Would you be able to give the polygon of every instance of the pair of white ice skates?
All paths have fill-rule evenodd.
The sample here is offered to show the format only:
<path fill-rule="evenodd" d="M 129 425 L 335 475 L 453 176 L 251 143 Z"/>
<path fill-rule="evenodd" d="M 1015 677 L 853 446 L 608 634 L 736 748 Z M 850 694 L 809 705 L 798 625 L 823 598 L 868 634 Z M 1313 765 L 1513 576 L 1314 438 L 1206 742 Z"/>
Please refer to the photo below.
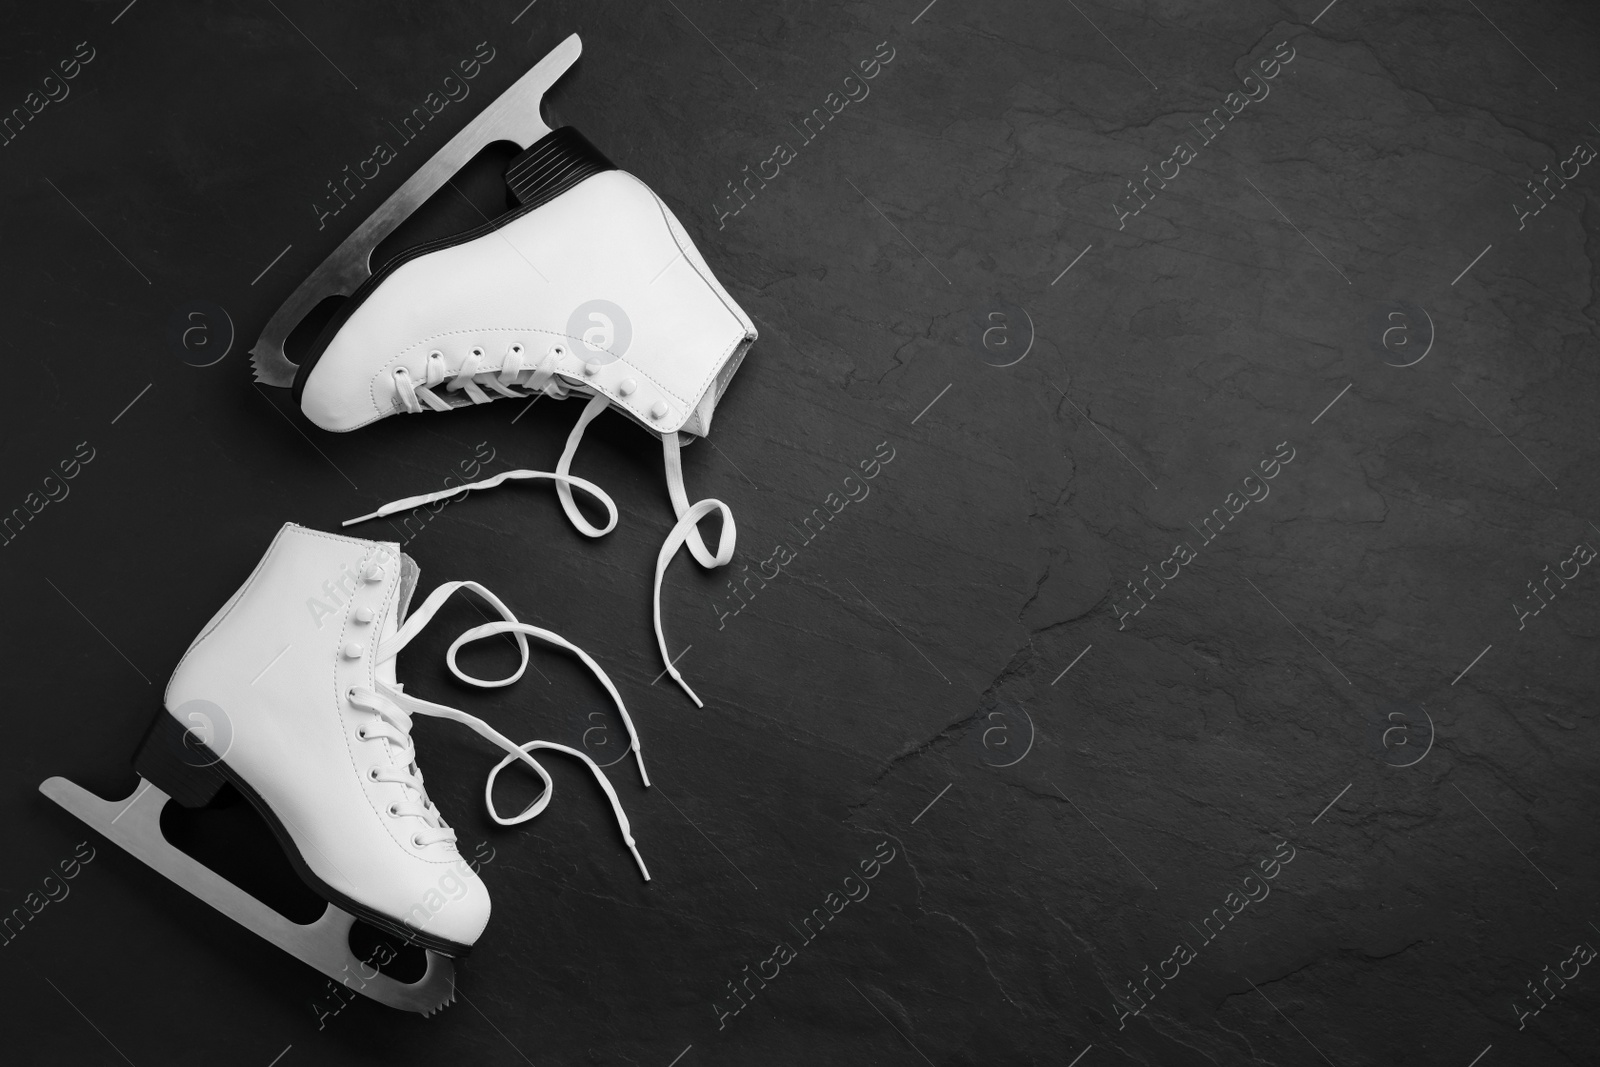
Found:
<path fill-rule="evenodd" d="M 196 638 L 169 683 L 164 704 L 134 760 L 142 781 L 132 801 L 106 802 L 59 777 L 43 783 L 43 792 L 183 887 L 334 979 L 393 1007 L 428 1013 L 453 998 L 453 959 L 465 955 L 489 921 L 488 891 L 456 849 L 456 836 L 427 795 L 410 734 L 413 715 L 437 716 L 465 724 L 506 753 L 484 788 L 489 813 L 502 826 L 530 820 L 550 803 L 551 779 L 532 752 L 558 750 L 587 764 L 612 805 L 624 841 L 648 879 L 619 799 L 600 768 L 581 751 L 546 740 L 518 744 L 474 716 L 409 695 L 397 678 L 396 656 L 458 589 L 480 596 L 500 617 L 457 637 L 446 660 L 456 678 L 480 686 L 510 685 L 527 669 L 530 636 L 555 644 L 582 658 L 617 704 L 642 781 L 649 784 L 637 733 L 616 687 L 592 658 L 551 632 L 518 621 L 509 607 L 476 582 L 447 581 L 413 607 L 419 568 L 395 546 L 287 525 L 246 582 Z M 615 505 L 601 488 L 569 472 L 583 429 L 608 407 L 624 413 L 662 441 L 669 495 L 679 519 L 657 556 L 655 626 L 667 672 L 699 703 L 670 661 L 661 628 L 660 587 L 666 566 L 684 544 L 704 567 L 727 563 L 736 539 L 731 512 L 720 500 L 687 501 L 679 457 L 680 435 L 704 436 L 718 400 L 756 335 L 752 323 L 716 280 L 673 213 L 639 180 L 615 168 L 576 131 L 543 126 L 538 101 L 579 54 L 575 34 L 514 85 L 397 192 L 310 277 L 273 319 L 254 351 L 258 381 L 290 386 L 306 417 L 324 429 L 344 433 L 396 413 L 431 414 L 505 397 L 589 398 L 553 471 L 507 471 L 468 486 L 394 502 L 355 523 L 510 479 L 550 479 L 571 522 L 587 536 L 602 536 L 618 521 Z M 158 820 L 168 797 L 192 808 L 206 803 L 229 782 L 266 818 L 302 880 L 329 903 L 323 918 L 308 927 L 292 923 L 165 841 Z M 474 231 L 411 249 L 371 273 L 371 249 L 482 147 L 493 140 L 514 140 L 524 148 L 505 175 L 519 206 Z M 356 917 L 427 950 L 427 973 L 402 983 L 360 963 L 346 939 Z M 508 633 L 518 644 L 522 665 L 506 679 L 475 679 L 457 667 L 456 652 L 470 642 Z M 297 369 L 283 354 L 283 340 L 304 314 L 330 294 L 350 296 Z M 520 761 L 541 777 L 545 791 L 526 811 L 500 816 L 491 796 L 498 771 Z M 626 337 L 589 335 L 585 308 L 620 310 Z M 603 504 L 609 522 L 596 527 L 577 510 L 574 487 Z M 696 523 L 715 510 L 723 520 L 716 553 L 706 547 Z"/>

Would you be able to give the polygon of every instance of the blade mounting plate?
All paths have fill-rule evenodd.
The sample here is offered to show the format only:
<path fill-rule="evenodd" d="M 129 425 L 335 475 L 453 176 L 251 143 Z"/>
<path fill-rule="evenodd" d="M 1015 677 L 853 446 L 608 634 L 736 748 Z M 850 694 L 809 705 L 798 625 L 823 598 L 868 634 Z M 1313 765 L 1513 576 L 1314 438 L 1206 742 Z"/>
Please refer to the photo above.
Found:
<path fill-rule="evenodd" d="M 330 978 L 366 996 L 397 1009 L 429 1015 L 453 1001 L 455 992 L 452 960 L 428 949 L 425 974 L 412 983 L 399 982 L 358 959 L 350 950 L 347 936 L 356 918 L 330 903 L 321 918 L 306 926 L 291 921 L 169 843 L 160 829 L 160 815 L 170 797 L 143 778 L 131 797 L 120 801 L 106 801 L 63 777 L 51 777 L 39 786 L 41 792 L 111 841 L 212 907 Z"/>

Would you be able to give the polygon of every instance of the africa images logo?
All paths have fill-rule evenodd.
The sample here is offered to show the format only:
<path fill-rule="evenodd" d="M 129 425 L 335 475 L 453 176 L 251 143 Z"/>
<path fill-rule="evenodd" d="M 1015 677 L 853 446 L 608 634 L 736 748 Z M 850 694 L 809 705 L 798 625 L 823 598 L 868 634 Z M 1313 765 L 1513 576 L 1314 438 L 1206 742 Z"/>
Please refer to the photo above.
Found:
<path fill-rule="evenodd" d="M 1435 339 L 1434 325 L 1428 312 L 1418 305 L 1408 302 L 1398 301 L 1383 306 L 1372 314 L 1369 331 L 1369 343 L 1376 354 L 1389 366 L 1399 368 L 1414 366 L 1422 361 L 1430 352 Z"/>
<path fill-rule="evenodd" d="M 1015 766 L 1029 755 L 1036 739 L 1036 728 L 1030 714 L 1020 702 L 1006 697 L 997 697 L 987 712 L 980 712 L 976 720 L 977 729 L 973 732 L 972 742 L 977 749 L 980 761 L 989 767 L 999 769 Z"/>
<path fill-rule="evenodd" d="M 221 762 L 231 747 L 233 736 L 230 719 L 218 705 L 202 699 L 193 699 L 184 703 L 171 713 L 183 728 L 182 733 L 170 732 L 166 734 L 177 758 L 190 767 L 203 768 Z"/>
<path fill-rule="evenodd" d="M 632 339 L 631 321 L 625 311 L 615 303 L 602 299 L 591 299 L 575 308 L 567 321 L 566 334 L 578 342 L 578 354 L 590 365 L 606 365 L 626 355 Z"/>
<path fill-rule="evenodd" d="M 1031 351 L 1035 338 L 1035 330 L 1030 315 L 1022 306 L 999 300 L 995 308 L 976 318 L 972 331 L 972 342 L 980 357 L 990 366 L 998 368 L 1011 367 L 1022 361 Z"/>
<path fill-rule="evenodd" d="M 222 360 L 231 350 L 235 333 L 231 318 L 222 306 L 206 301 L 191 301 L 174 311 L 168 323 L 168 347 L 187 364 L 194 367 L 208 367 Z"/>
<path fill-rule="evenodd" d="M 1416 766 L 1431 752 L 1435 737 L 1435 725 L 1425 706 L 1418 702 L 1396 702 L 1378 707 L 1368 713 L 1365 734 L 1368 750 L 1385 765 L 1397 768 Z"/>

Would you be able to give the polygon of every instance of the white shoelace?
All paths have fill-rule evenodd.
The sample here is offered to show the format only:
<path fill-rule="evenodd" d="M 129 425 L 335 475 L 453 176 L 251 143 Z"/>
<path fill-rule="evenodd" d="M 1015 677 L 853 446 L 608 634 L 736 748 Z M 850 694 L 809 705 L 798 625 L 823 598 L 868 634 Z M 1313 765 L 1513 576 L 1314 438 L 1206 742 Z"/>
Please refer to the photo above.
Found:
<path fill-rule="evenodd" d="M 674 665 L 666 645 L 661 612 L 661 587 L 666 568 L 679 549 L 686 545 L 700 566 L 710 569 L 726 565 L 734 554 L 737 532 L 731 509 L 718 499 L 706 498 L 690 506 L 684 484 L 679 434 L 662 437 L 667 487 L 678 522 L 669 533 L 658 556 L 653 592 L 653 622 L 665 669 L 699 708 L 705 706 Z M 346 526 L 404 511 L 473 490 L 497 487 L 508 480 L 554 480 L 562 508 L 577 530 L 589 537 L 601 537 L 616 527 L 618 516 L 614 501 L 597 485 L 568 473 L 587 426 L 611 404 L 604 394 L 595 394 L 587 403 L 569 435 L 566 445 L 553 473 L 521 469 L 501 473 L 484 480 L 385 504 L 374 512 L 342 523 Z M 429 353 L 426 386 L 413 386 L 404 368 L 396 368 L 395 379 L 402 405 L 410 412 L 421 412 L 418 396 L 437 411 L 452 407 L 430 391 L 450 377 L 448 389 L 463 389 L 475 404 L 494 400 L 478 387 L 486 383 L 508 397 L 532 395 L 508 391 L 506 384 L 525 372 L 521 346 L 512 346 L 502 371 L 478 371 L 484 352 L 474 348 L 453 378 L 445 371 L 442 353 Z M 571 387 L 552 375 L 558 348 L 553 348 L 523 386 L 561 399 L 567 396 Z M 578 510 L 571 488 L 579 487 L 605 505 L 609 518 L 605 527 L 596 527 Z M 714 510 L 721 512 L 722 528 L 716 554 L 709 550 L 698 527 L 699 521 Z"/>
<path fill-rule="evenodd" d="M 722 566 L 731 560 L 737 534 L 730 508 L 718 499 L 706 498 L 686 509 L 664 542 L 658 555 L 653 588 L 653 617 L 658 646 L 666 670 L 699 708 L 705 705 L 683 678 L 673 663 L 667 648 L 662 622 L 661 591 L 665 571 L 678 550 L 687 542 L 699 561 L 699 555 L 694 542 L 699 539 L 698 521 L 714 510 L 720 510 L 722 517 L 722 531 L 718 552 L 706 566 Z M 701 541 L 700 551 L 705 547 Z"/>
<path fill-rule="evenodd" d="M 434 391 L 444 384 L 447 392 L 462 392 L 475 404 L 486 403 L 498 398 L 483 392 L 486 386 L 502 396 L 517 398 L 542 393 L 563 400 L 569 393 L 569 388 L 563 380 L 554 376 L 554 368 L 563 350 L 559 345 L 552 347 L 536 367 L 525 362 L 525 351 L 519 343 L 509 347 L 500 369 L 479 370 L 486 354 L 482 348 L 473 348 L 453 375 L 445 368 L 443 352 L 436 350 L 430 352 L 426 360 L 425 381 L 419 384 L 413 381 L 406 367 L 396 367 L 392 373 L 398 405 L 410 413 L 420 413 L 425 406 L 436 411 L 448 411 L 453 405 Z"/>
<path fill-rule="evenodd" d="M 425 827 L 412 836 L 417 846 L 456 839 L 455 831 L 447 827 L 426 793 L 410 733 L 413 715 L 419 714 L 452 720 L 467 726 L 508 753 L 486 778 L 484 796 L 487 810 L 497 824 L 508 826 L 526 822 L 544 812 L 553 797 L 553 779 L 530 753 L 540 749 L 558 751 L 578 758 L 587 765 L 610 802 L 623 838 L 646 881 L 651 877 L 632 837 L 630 824 L 616 793 L 603 771 L 586 753 L 555 742 L 534 741 L 518 745 L 475 716 L 403 693 L 403 686 L 379 683 L 375 690 L 357 686 L 347 693 L 353 704 L 377 716 L 359 733 L 362 740 L 383 739 L 399 750 L 400 768 L 376 768 L 372 780 L 400 783 L 408 788 L 408 801 L 390 806 L 390 816 L 419 818 Z M 552 632 L 519 621 L 499 598 L 477 582 L 454 581 L 441 584 L 412 612 L 394 636 L 378 645 L 377 662 L 392 660 L 432 618 L 447 598 L 463 588 L 483 597 L 502 617 L 501 621 L 479 625 L 458 636 L 447 651 L 447 666 L 460 681 L 490 689 L 514 684 L 524 673 L 529 663 L 528 635 L 573 652 L 588 666 L 613 699 L 625 725 L 644 785 L 650 785 L 635 727 L 616 688 L 600 666 L 582 650 Z M 516 671 L 503 679 L 485 681 L 460 670 L 456 655 L 465 644 L 506 633 L 514 635 L 522 659 Z M 518 815 L 506 819 L 494 805 L 493 791 L 499 772 L 519 760 L 537 773 L 545 786 L 539 797 Z"/>

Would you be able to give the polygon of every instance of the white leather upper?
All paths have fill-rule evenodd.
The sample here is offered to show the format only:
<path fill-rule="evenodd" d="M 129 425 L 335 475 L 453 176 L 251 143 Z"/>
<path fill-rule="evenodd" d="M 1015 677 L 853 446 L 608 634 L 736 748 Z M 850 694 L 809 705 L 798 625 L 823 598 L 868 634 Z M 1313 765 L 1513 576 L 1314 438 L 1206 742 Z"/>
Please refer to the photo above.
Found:
<path fill-rule="evenodd" d="M 350 431 L 400 410 L 393 380 L 395 367 L 404 366 L 414 381 L 425 379 L 427 354 L 438 349 L 452 373 L 474 347 L 483 350 L 482 370 L 498 370 L 512 344 L 523 345 L 530 367 L 558 343 L 565 349 L 554 369 L 570 386 L 606 395 L 613 405 L 656 434 L 707 432 L 713 407 L 756 333 L 752 322 L 722 288 L 672 212 L 642 181 L 615 169 L 595 175 L 546 204 L 487 234 L 407 261 L 379 283 L 337 332 L 306 379 L 300 403 L 315 424 L 333 431 Z M 567 334 L 569 319 L 578 308 L 599 299 L 621 307 L 631 323 L 631 341 L 621 357 L 586 375 L 581 339 Z M 666 404 L 665 414 L 653 416 L 658 401 Z"/>
<path fill-rule="evenodd" d="M 491 910 L 487 889 L 449 842 L 417 846 L 411 836 L 422 827 L 421 819 L 389 816 L 388 806 L 406 801 L 402 784 L 369 781 L 368 770 L 391 761 L 389 741 L 359 739 L 358 730 L 374 716 L 353 706 L 345 696 L 352 686 L 373 687 L 380 676 L 374 667 L 379 640 L 396 632 L 402 568 L 398 545 L 337 536 L 286 523 L 251 576 L 191 645 L 168 685 L 164 704 L 173 714 L 189 700 L 206 700 L 222 710 L 224 721 L 213 732 L 219 756 L 263 798 L 291 836 L 302 858 L 324 882 L 355 900 L 428 933 L 470 946 L 482 932 Z M 363 578 L 363 568 L 374 561 L 383 569 L 376 581 Z M 359 622 L 359 608 L 372 610 L 372 622 Z"/>

